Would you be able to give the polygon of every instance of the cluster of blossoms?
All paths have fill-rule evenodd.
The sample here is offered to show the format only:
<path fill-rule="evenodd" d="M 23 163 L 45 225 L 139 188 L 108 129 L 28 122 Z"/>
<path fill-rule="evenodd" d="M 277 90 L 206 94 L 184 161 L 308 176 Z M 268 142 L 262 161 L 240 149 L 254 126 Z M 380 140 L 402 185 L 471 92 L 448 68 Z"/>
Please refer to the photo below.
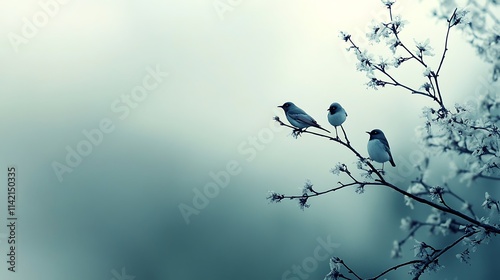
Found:
<path fill-rule="evenodd" d="M 444 154 L 450 158 L 450 178 L 458 177 L 469 185 L 477 178 L 500 179 L 500 99 L 496 92 L 489 92 L 487 95 L 478 97 L 475 108 L 469 105 L 456 105 L 454 110 L 445 115 L 440 114 L 435 110 L 431 108 L 425 108 L 423 113 L 425 120 L 425 125 L 418 130 L 421 134 L 416 138 L 421 139 L 423 145 L 433 154 Z M 456 164 L 461 161 L 461 166 Z"/>

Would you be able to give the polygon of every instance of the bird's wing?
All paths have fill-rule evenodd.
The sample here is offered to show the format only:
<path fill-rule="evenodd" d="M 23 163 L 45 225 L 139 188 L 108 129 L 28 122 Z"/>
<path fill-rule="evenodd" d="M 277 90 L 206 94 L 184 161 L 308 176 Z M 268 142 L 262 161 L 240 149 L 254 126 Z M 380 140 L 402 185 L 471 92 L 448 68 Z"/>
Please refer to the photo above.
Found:
<path fill-rule="evenodd" d="M 290 116 L 297 121 L 308 125 L 311 126 L 318 126 L 317 122 L 310 116 L 306 113 L 305 112 L 301 113 L 300 112 L 298 113 L 290 113 Z"/>
<path fill-rule="evenodd" d="M 385 137 L 381 137 L 383 138 L 379 139 L 382 144 L 384 145 L 384 149 L 389 153 L 390 153 L 390 147 L 388 142 L 386 138 Z"/>
<path fill-rule="evenodd" d="M 384 139 L 380 139 L 382 144 L 383 144 L 385 150 L 388 154 L 390 158 L 390 160 L 389 160 L 392 166 L 396 166 L 395 165 L 392 154 L 391 153 L 389 144 L 387 140 L 388 139 L 382 138 Z"/>

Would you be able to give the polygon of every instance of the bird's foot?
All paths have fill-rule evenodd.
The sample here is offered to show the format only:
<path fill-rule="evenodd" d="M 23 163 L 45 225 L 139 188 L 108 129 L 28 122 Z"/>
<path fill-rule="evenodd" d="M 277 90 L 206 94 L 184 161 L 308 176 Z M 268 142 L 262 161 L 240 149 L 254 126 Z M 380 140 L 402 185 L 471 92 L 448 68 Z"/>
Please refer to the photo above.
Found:
<path fill-rule="evenodd" d="M 298 129 L 294 129 L 292 133 L 292 136 L 295 138 L 299 138 L 297 137 L 301 136 L 301 134 L 303 131 L 302 130 L 297 128 Z"/>

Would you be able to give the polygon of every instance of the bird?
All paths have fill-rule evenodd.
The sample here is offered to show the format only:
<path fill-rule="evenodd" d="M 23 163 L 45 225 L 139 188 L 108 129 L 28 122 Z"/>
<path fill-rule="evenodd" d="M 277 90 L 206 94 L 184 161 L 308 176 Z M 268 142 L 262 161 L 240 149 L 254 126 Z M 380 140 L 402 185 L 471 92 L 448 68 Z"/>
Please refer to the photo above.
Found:
<path fill-rule="evenodd" d="M 331 132 L 323 128 L 309 115 L 304 111 L 291 102 L 287 102 L 282 105 L 278 107 L 283 109 L 285 113 L 286 117 L 292 126 L 297 127 L 298 133 L 302 132 L 302 129 L 306 129 L 311 126 L 318 128 L 330 133 Z"/>
<path fill-rule="evenodd" d="M 335 127 L 335 128 L 337 139 L 339 138 L 338 136 L 337 127 L 340 125 L 344 133 L 344 136 L 346 136 L 345 132 L 342 126 L 346 119 L 347 115 L 346 111 L 344 109 L 339 103 L 335 102 L 330 105 L 331 106 L 327 109 L 328 113 L 327 116 L 329 121 L 331 125 Z"/>
<path fill-rule="evenodd" d="M 389 161 L 394 168 L 396 165 L 393 159 L 390 149 L 389 144 L 383 132 L 379 129 L 374 129 L 369 132 L 367 132 L 370 136 L 367 146 L 368 153 L 371 159 L 377 162 L 382 163 L 382 170 L 383 170 L 385 162 Z"/>

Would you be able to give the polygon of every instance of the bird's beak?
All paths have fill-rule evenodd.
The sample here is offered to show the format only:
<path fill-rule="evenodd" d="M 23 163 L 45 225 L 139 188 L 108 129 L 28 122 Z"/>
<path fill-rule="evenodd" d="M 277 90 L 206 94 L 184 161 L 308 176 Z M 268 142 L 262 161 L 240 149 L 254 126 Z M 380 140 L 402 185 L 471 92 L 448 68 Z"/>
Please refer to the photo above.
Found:
<path fill-rule="evenodd" d="M 370 132 L 366 131 L 367 134 L 370 134 Z"/>
<path fill-rule="evenodd" d="M 283 108 L 283 106 L 281 105 L 276 107 Z"/>

